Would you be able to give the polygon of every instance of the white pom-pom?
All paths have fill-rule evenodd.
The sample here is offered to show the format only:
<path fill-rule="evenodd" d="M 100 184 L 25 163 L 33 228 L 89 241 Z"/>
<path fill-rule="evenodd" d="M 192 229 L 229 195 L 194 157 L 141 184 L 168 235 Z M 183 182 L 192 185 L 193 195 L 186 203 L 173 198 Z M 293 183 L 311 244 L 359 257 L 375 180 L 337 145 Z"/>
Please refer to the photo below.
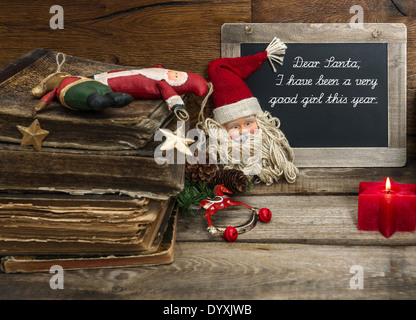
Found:
<path fill-rule="evenodd" d="M 281 65 L 283 64 L 283 55 L 285 54 L 287 47 L 279 38 L 275 37 L 270 43 L 266 49 L 268 59 L 272 67 L 274 72 L 276 72 L 277 71 L 273 63 L 273 60 Z"/>

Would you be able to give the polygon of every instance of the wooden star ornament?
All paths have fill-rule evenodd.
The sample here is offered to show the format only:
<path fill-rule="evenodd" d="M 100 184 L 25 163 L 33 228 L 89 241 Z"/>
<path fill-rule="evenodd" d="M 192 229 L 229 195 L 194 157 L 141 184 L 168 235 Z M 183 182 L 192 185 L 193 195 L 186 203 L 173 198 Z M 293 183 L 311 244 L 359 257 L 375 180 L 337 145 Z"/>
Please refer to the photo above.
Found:
<path fill-rule="evenodd" d="M 194 142 L 194 140 L 186 138 L 182 127 L 180 127 L 172 133 L 170 130 L 160 129 L 159 130 L 166 136 L 166 140 L 165 141 L 160 149 L 163 150 L 171 150 L 175 148 L 180 152 L 190 156 L 192 156 L 192 152 L 190 150 L 188 146 Z"/>
<path fill-rule="evenodd" d="M 42 142 L 46 137 L 49 133 L 49 131 L 43 130 L 40 125 L 38 119 L 35 119 L 29 127 L 25 127 L 18 125 L 17 124 L 17 128 L 23 135 L 21 142 L 21 146 L 27 146 L 32 145 L 36 150 L 40 152 L 42 147 Z"/>

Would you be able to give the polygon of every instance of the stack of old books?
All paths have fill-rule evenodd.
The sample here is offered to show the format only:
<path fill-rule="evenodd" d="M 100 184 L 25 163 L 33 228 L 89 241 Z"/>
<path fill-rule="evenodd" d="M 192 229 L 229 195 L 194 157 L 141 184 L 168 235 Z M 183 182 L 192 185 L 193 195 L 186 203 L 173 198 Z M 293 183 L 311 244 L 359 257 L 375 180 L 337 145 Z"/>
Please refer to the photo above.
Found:
<path fill-rule="evenodd" d="M 165 264 L 173 261 L 177 214 L 173 197 L 182 190 L 184 181 L 184 164 L 160 165 L 155 162 L 153 155 L 156 146 L 162 142 L 153 141 L 154 134 L 160 128 L 176 124 L 171 113 L 162 100 L 136 100 L 125 108 L 106 110 L 102 112 L 79 112 L 66 109 L 57 102 L 52 102 L 48 109 L 36 116 L 42 129 L 49 132 L 40 152 L 32 146 L 21 146 L 22 134 L 17 127 L 29 127 L 35 119 L 32 115 L 32 108 L 39 100 L 31 95 L 31 89 L 49 74 L 55 72 L 57 64 L 57 53 L 38 48 L 0 70 L 0 245 L 1 269 L 5 272 L 21 272 L 48 271 L 52 265 L 59 265 L 66 269 L 132 266 L 147 264 Z M 120 69 L 120 66 L 96 62 L 67 55 L 61 69 L 74 75 L 87 76 L 101 72 Z"/>

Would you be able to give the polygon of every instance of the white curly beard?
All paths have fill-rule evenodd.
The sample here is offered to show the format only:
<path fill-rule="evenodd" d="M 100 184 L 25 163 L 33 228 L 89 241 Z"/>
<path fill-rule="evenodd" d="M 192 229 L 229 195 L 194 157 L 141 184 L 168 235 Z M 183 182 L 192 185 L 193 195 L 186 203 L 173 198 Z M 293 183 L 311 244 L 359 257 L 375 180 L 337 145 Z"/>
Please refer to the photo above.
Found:
<path fill-rule="evenodd" d="M 295 182 L 298 172 L 298 170 L 294 164 L 294 154 L 283 132 L 279 129 L 280 123 L 279 119 L 271 116 L 267 111 L 262 114 L 257 114 L 256 119 L 259 130 L 257 133 L 243 137 L 244 141 L 236 141 L 231 139 L 224 127 L 209 117 L 203 122 L 197 124 L 209 137 L 209 145 L 207 151 L 212 155 L 218 155 L 220 159 L 219 163 L 223 165 L 225 169 L 237 169 L 242 171 L 256 182 L 264 182 L 267 186 L 278 181 L 283 176 L 287 182 L 291 183 Z"/>

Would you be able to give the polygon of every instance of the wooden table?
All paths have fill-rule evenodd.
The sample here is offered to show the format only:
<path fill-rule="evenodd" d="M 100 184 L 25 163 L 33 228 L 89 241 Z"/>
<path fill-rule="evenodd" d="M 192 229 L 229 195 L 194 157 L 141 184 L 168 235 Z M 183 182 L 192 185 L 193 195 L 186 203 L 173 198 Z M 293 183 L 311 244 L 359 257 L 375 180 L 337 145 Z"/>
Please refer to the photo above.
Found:
<path fill-rule="evenodd" d="M 206 230 L 206 222 L 202 214 L 192 217 L 180 215 L 174 262 L 169 265 L 114 269 L 64 271 L 64 289 L 52 290 L 49 285 L 52 274 L 46 273 L 24 274 L 0 274 L 0 299 L 186 299 L 245 299 L 249 300 L 278 299 L 416 299 L 416 232 L 397 232 L 388 240 L 378 232 L 357 231 L 358 181 L 378 181 L 387 176 L 400 183 L 416 183 L 416 161 L 412 160 L 403 168 L 341 168 L 301 169 L 297 182 L 293 186 L 283 182 L 272 186 L 256 185 L 249 194 L 234 198 L 254 206 L 270 208 L 273 213 L 273 220 L 267 224 L 259 222 L 253 230 L 240 236 L 234 244 L 226 242 L 218 236 L 212 236 Z M 216 224 L 242 224 L 250 214 L 247 210 L 238 208 L 217 213 L 213 218 Z M 358 285 L 356 278 L 363 274 L 362 288 L 352 289 L 350 283 Z"/>

